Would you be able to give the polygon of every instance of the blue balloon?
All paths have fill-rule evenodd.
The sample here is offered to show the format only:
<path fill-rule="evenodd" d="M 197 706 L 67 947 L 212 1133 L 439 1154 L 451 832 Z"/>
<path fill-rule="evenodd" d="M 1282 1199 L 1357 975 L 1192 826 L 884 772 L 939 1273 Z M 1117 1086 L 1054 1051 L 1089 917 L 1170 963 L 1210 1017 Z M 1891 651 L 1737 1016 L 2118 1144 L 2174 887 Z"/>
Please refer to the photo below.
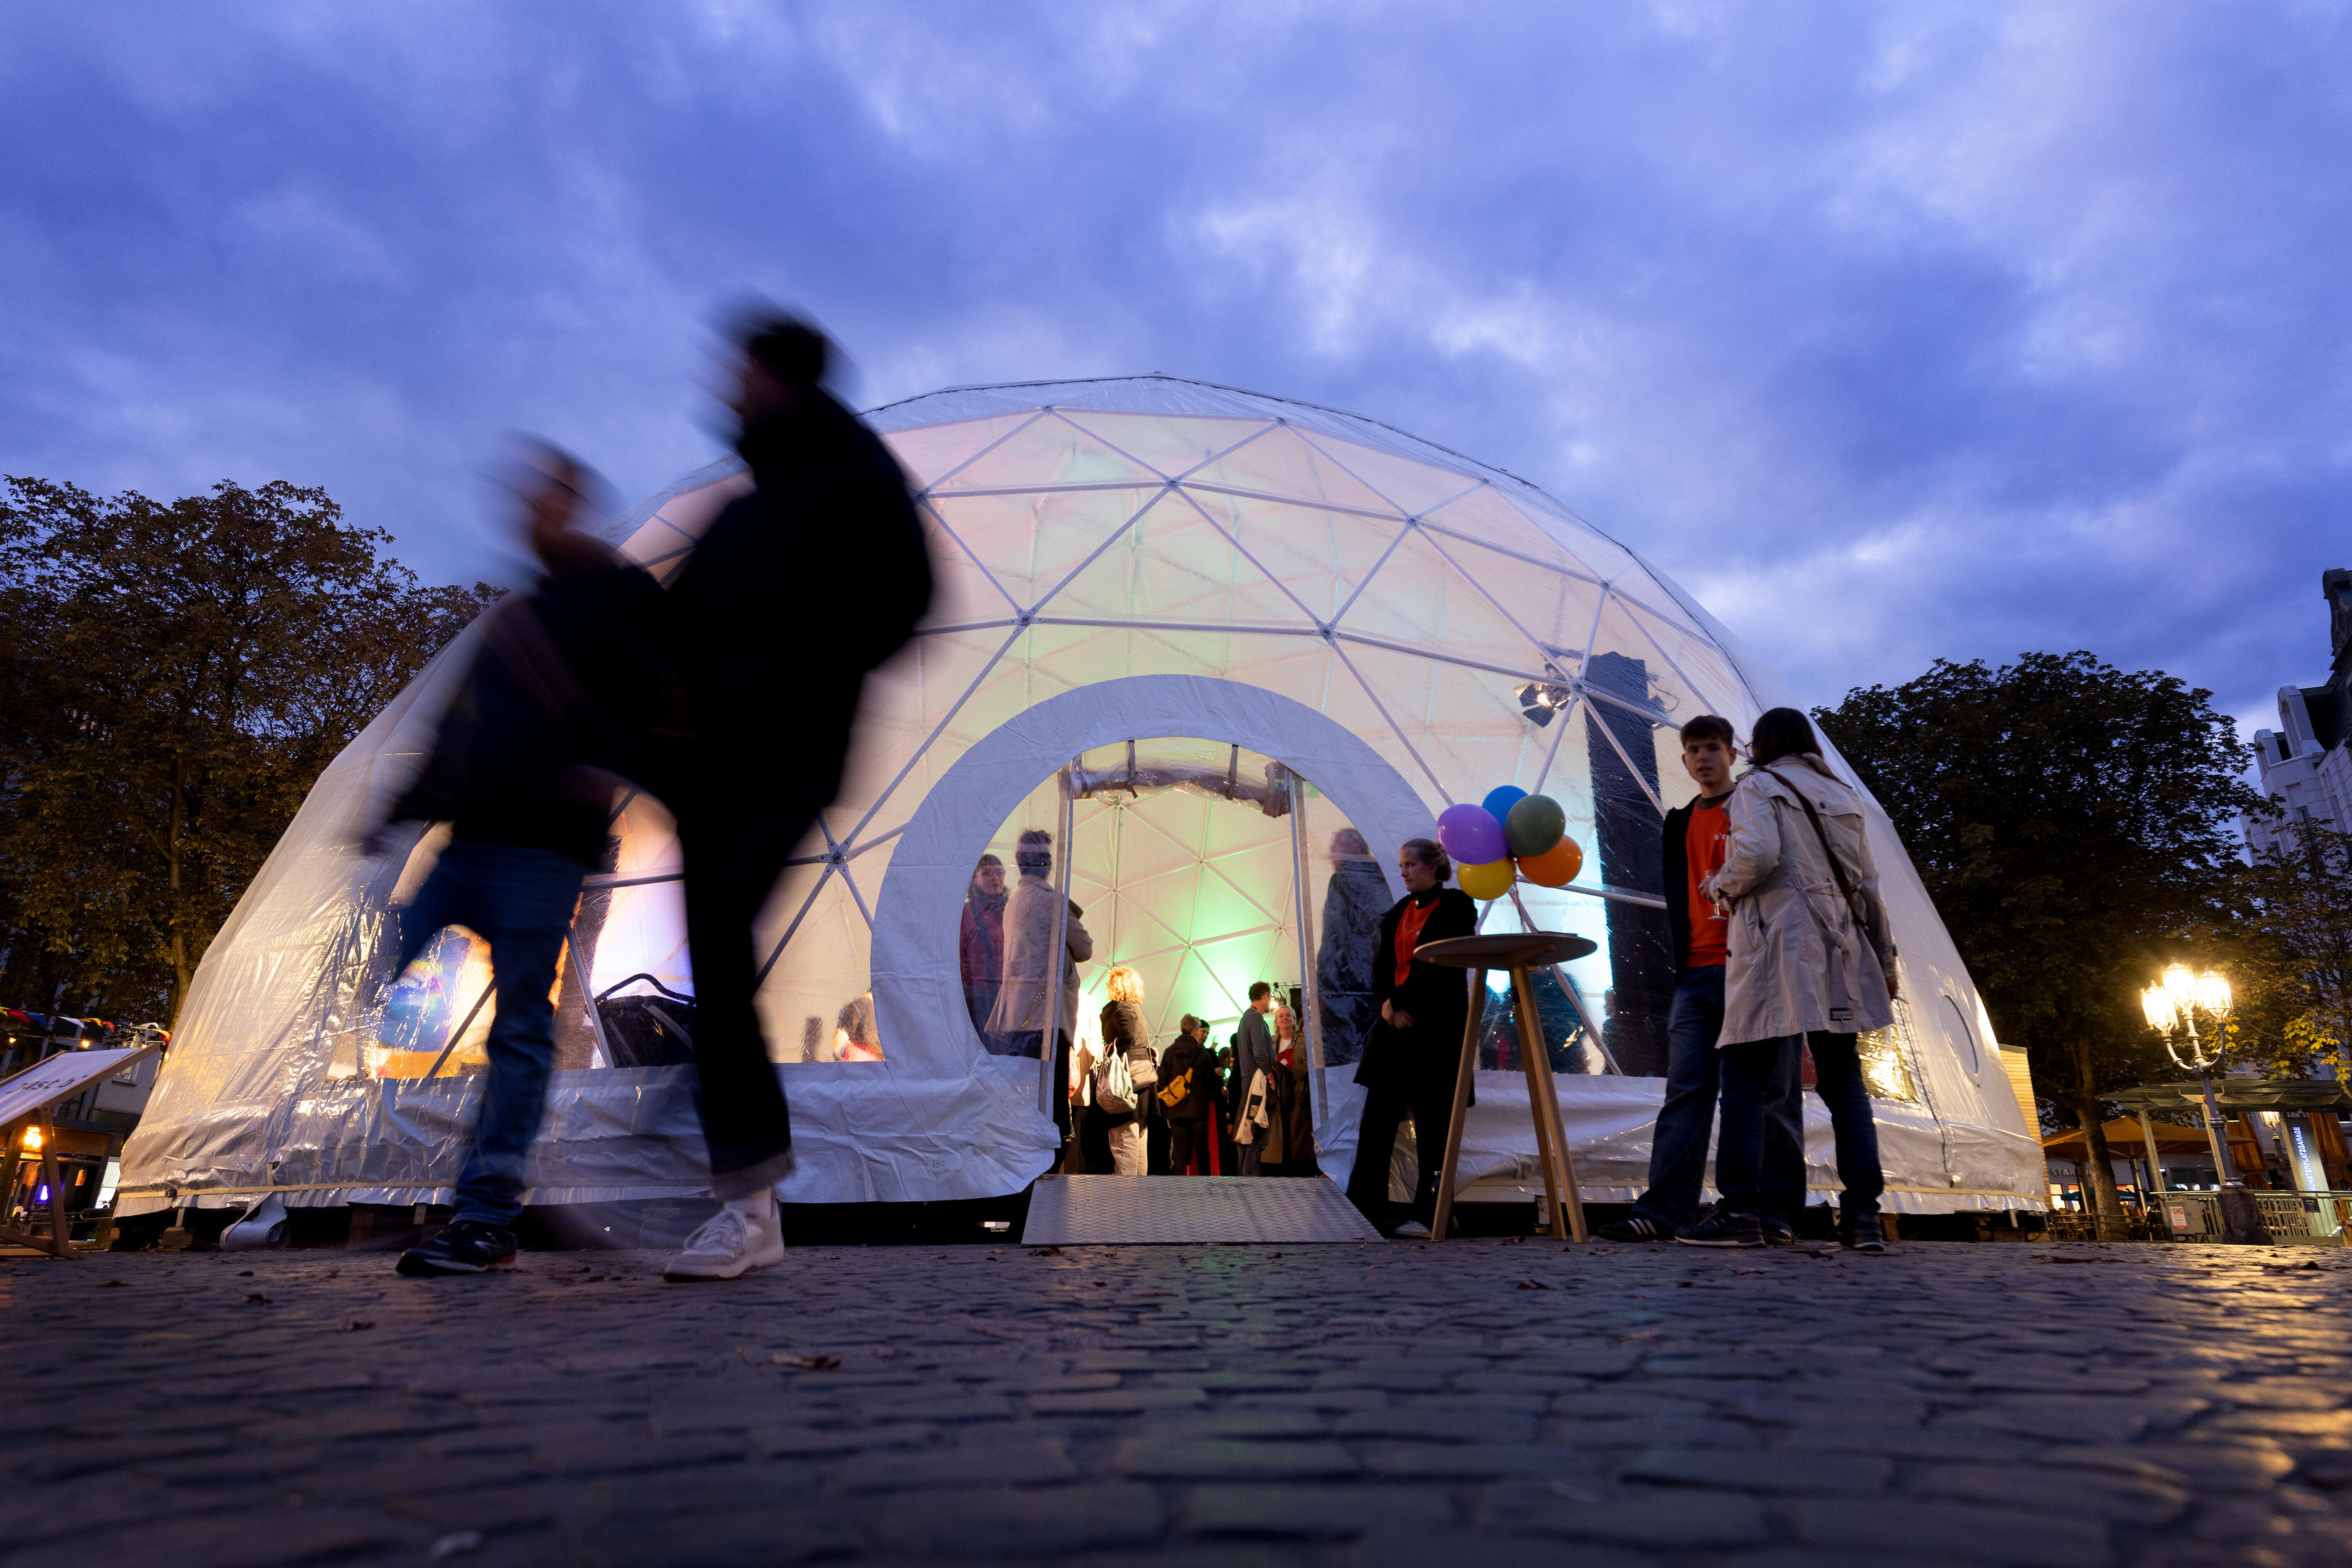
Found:
<path fill-rule="evenodd" d="M 1490 792 L 1482 803 L 1485 809 L 1499 822 L 1507 822 L 1511 807 L 1518 801 L 1527 797 L 1528 792 L 1512 785 L 1505 784 Z"/>

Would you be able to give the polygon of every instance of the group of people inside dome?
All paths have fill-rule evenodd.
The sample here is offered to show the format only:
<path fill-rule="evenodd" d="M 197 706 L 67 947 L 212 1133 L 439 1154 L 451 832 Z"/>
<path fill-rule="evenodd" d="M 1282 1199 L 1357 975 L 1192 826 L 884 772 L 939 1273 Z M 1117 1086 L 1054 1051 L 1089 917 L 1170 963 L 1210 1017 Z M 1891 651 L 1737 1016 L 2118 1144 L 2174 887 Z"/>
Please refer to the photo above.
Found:
<path fill-rule="evenodd" d="M 1050 1033 L 1055 1044 L 1057 1122 L 1065 1145 L 1059 1168 L 1067 1173 L 1242 1175 L 1314 1174 L 1312 1118 L 1306 1080 L 1310 1065 L 1295 992 L 1286 1001 L 1265 980 L 1249 986 L 1246 1008 L 1223 1041 L 1213 1040 L 1208 1021 L 1185 1013 L 1165 1040 L 1153 1039 L 1143 978 L 1131 965 L 1114 964 L 1102 978 L 1107 996 L 1092 1031 L 1079 1028 L 1079 965 L 1093 960 L 1096 947 L 1080 906 L 1058 895 L 1052 883 L 1053 845 L 1050 834 L 1034 828 L 1021 832 L 1015 848 L 1016 884 L 1008 890 L 1001 858 L 986 854 L 976 866 L 961 913 L 959 944 L 963 988 L 973 1026 L 991 1054 L 1042 1059 Z M 1063 963 L 1055 963 L 1057 934 Z"/>

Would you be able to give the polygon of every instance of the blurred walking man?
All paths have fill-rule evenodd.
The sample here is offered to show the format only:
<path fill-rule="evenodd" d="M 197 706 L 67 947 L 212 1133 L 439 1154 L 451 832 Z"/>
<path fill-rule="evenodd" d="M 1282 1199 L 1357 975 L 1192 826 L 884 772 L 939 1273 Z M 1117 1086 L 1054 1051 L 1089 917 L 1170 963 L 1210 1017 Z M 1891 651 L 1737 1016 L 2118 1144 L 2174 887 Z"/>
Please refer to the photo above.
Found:
<path fill-rule="evenodd" d="M 688 930 L 698 995 L 694 1044 L 713 1192 L 725 1205 L 668 1266 L 670 1279 L 720 1280 L 782 1261 L 783 1252 L 774 1186 L 793 1168 L 786 1100 L 760 1030 L 752 1002 L 765 954 L 753 952 L 751 928 L 788 858 L 837 793 L 865 675 L 904 646 L 929 605 L 932 576 L 905 475 L 879 439 L 822 387 L 830 348 L 824 335 L 799 321 L 770 316 L 743 326 L 733 406 L 755 489 L 720 511 L 669 588 L 667 644 L 685 690 L 684 732 L 667 744 L 648 782 L 677 816 L 684 859 Z"/>
<path fill-rule="evenodd" d="M 551 994 L 583 878 L 604 852 L 617 771 L 626 766 L 644 717 L 662 710 L 667 685 L 657 661 L 637 634 L 662 597 L 654 579 L 572 527 L 586 474 L 568 456 L 542 448 L 520 486 L 531 545 L 547 574 L 533 593 L 502 603 L 482 619 L 479 651 L 446 711 L 425 766 L 389 813 L 390 823 L 450 821 L 453 836 L 402 919 L 393 978 L 398 977 L 442 929 L 463 924 L 488 943 L 495 989 L 485 1090 L 448 1226 L 400 1258 L 398 1272 L 414 1277 L 480 1272 L 512 1262 L 523 1189 L 522 1160 L 541 1124 L 554 1053 Z M 415 842 L 386 826 L 370 837 L 372 850 L 390 853 Z"/>

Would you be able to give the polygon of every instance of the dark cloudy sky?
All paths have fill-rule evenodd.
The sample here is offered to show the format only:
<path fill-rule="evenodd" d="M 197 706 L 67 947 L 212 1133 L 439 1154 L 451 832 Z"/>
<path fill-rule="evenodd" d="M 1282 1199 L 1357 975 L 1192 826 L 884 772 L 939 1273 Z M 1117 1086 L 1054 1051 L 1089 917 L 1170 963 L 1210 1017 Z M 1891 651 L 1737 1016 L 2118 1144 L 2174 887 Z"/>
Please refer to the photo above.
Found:
<path fill-rule="evenodd" d="M 502 429 L 534 429 L 583 451 L 632 497 L 717 454 L 698 384 L 714 308 L 748 289 L 803 304 L 848 344 L 867 403 L 961 383 L 1162 370 L 1325 403 L 1380 417 L 1529 477 L 1674 574 L 1816 701 L 1952 658 L 2077 647 L 2205 684 L 2252 729 L 2283 680 L 2317 680 L 2327 659 L 2319 572 L 2351 563 L 2352 13 L 2340 4 L 1568 5 L 543 3 L 338 4 L 11 5 L 0 19 L 0 469 L 171 496 L 226 478 L 320 484 L 431 578 L 497 574 L 482 475 Z"/>

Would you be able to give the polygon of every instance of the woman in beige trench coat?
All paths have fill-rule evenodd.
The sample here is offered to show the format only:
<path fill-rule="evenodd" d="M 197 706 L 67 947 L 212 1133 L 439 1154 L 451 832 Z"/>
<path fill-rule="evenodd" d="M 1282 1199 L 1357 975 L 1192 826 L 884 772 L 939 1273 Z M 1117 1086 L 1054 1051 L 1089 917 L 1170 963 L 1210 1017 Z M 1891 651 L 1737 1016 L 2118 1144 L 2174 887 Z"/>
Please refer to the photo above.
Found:
<path fill-rule="evenodd" d="M 1816 1087 L 1832 1113 L 1842 1185 L 1840 1233 L 1843 1245 L 1857 1250 L 1882 1250 L 1878 1209 L 1884 1184 L 1856 1036 L 1892 1024 L 1894 952 L 1867 835 L 1863 795 L 1830 771 L 1807 717 L 1785 707 L 1760 716 L 1751 742 L 1752 769 L 1741 778 L 1727 808 L 1729 839 L 1723 866 L 1700 889 L 1729 910 L 1717 1184 L 1722 1195 L 1716 1211 L 1676 1236 L 1691 1245 L 1759 1246 L 1764 1106 L 1787 1090 L 1809 1044 L 1816 1068 Z"/>

